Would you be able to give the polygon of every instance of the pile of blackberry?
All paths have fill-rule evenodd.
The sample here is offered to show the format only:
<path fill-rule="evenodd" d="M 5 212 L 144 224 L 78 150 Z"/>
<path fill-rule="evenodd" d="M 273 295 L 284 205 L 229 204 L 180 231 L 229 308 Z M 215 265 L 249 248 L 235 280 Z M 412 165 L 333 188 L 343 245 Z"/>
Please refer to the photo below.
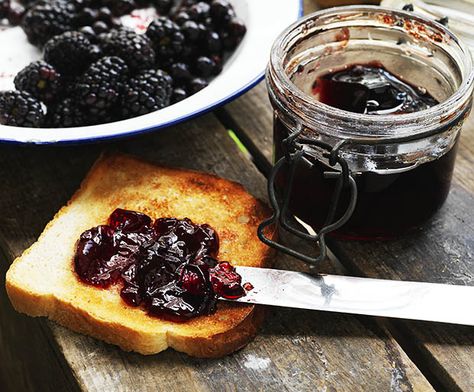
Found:
<path fill-rule="evenodd" d="M 224 60 L 240 43 L 246 32 L 245 24 L 237 17 L 229 0 L 23 0 L 15 4 L 9 0 L 0 0 L 0 23 L 4 20 L 13 25 L 20 25 L 30 42 L 43 50 L 43 60 L 33 62 L 15 76 L 15 91 L 0 91 L 0 124 L 33 127 L 68 127 L 92 125 L 125 119 L 155 111 L 184 99 L 207 86 L 210 79 L 221 72 Z M 142 35 L 121 26 L 120 17 L 136 9 L 154 7 L 158 14 Z"/>

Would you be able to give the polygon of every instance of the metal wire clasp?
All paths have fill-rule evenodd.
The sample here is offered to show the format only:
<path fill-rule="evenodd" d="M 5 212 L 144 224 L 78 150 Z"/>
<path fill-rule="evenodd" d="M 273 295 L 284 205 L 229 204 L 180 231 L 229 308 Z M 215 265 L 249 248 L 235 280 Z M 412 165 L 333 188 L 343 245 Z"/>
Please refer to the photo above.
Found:
<path fill-rule="evenodd" d="M 303 137 L 301 127 L 290 134 L 282 143 L 285 155 L 277 161 L 271 171 L 268 181 L 268 195 L 273 211 L 273 215 L 258 226 L 258 237 L 262 242 L 284 253 L 292 256 L 310 264 L 315 265 L 324 259 L 327 254 L 325 238 L 326 234 L 339 228 L 345 224 L 351 216 L 355 208 L 357 197 L 357 188 L 356 183 L 349 170 L 346 160 L 340 156 L 339 152 L 345 141 L 338 143 L 334 147 L 320 140 Z M 314 146 L 323 149 L 331 167 L 340 166 L 340 171 L 332 171 L 324 172 L 324 177 L 336 179 L 336 186 L 324 226 L 315 235 L 304 232 L 292 225 L 288 218 L 288 209 L 295 172 L 298 163 L 303 162 L 308 165 L 313 165 L 304 155 L 303 145 Z M 317 242 L 320 250 L 319 256 L 311 257 L 272 240 L 265 236 L 264 232 L 265 228 L 275 223 L 285 230 L 300 238 Z M 282 207 L 280 208 L 275 188 L 275 180 L 279 172 L 285 165 L 289 168 L 289 174 L 283 196 Z M 342 190 L 348 187 L 350 192 L 350 200 L 343 216 L 334 221 L 337 208 Z"/>

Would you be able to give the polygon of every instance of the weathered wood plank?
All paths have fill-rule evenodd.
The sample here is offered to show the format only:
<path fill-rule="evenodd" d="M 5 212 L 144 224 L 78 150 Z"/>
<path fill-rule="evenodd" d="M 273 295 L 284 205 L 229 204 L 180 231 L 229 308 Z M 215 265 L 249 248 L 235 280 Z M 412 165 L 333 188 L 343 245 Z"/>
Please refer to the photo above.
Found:
<path fill-rule="evenodd" d="M 474 129 L 474 115 L 471 115 L 462 136 L 454 177 L 453 189 L 444 208 L 422 235 L 414 238 L 384 244 L 342 243 L 337 244 L 331 243 L 338 257 L 342 258 L 346 265 L 361 276 L 432 281 L 441 281 L 462 284 L 474 284 L 472 256 L 474 232 L 472 226 L 474 216 L 473 201 L 474 184 L 472 168 L 474 164 L 474 138 L 470 134 Z M 469 328 L 435 325 L 424 323 L 397 323 L 397 327 L 403 330 L 406 336 L 405 341 L 415 346 L 416 356 L 426 363 L 429 371 L 445 386 L 453 389 L 474 390 L 474 329 Z M 243 140 L 250 140 L 255 147 L 252 152 L 260 155 L 254 160 L 260 163 L 261 171 L 266 173 L 272 158 L 272 115 L 265 85 L 262 83 L 249 93 L 225 107 L 237 132 Z M 335 5 L 330 1 L 305 0 L 305 13 L 313 12 L 320 6 Z"/>
<path fill-rule="evenodd" d="M 474 286 L 474 174 L 472 170 L 472 153 L 474 149 L 474 139 L 471 134 L 474 129 L 474 115 L 466 125 L 461 141 L 451 192 L 446 203 L 438 214 L 426 225 L 418 231 L 396 241 L 360 243 L 356 242 L 331 242 L 331 247 L 345 265 L 351 265 L 356 272 L 371 277 L 416 280 Z M 474 328 L 446 325 L 408 322 L 399 326 L 405 334 L 413 335 L 413 342 L 425 361 L 429 362 L 447 387 L 469 391 L 474 390 Z M 466 311 L 472 311 L 472 306 L 466 303 Z"/>
<path fill-rule="evenodd" d="M 1 263 L 0 268 L 0 383 L 0 391 L 43 391 L 47 392 L 68 391 L 74 391 L 78 390 L 77 384 L 69 368 L 61 354 L 57 352 L 51 343 L 53 339 L 52 334 L 45 321 L 26 317 L 15 312 L 8 299 L 5 289 L 5 275 L 8 265 Z M 0 250 L 0 257 L 3 261 L 4 256 Z"/>
<path fill-rule="evenodd" d="M 227 105 L 223 108 L 223 112 L 227 114 L 232 121 L 235 129 L 233 129 L 243 141 L 246 137 L 253 142 L 256 148 L 252 153 L 261 154 L 267 160 L 269 165 L 272 163 L 273 143 L 273 115 L 265 82 L 264 80 L 248 93 Z"/>
<path fill-rule="evenodd" d="M 28 247 L 44 226 L 44 222 L 38 221 L 37 216 L 52 217 L 55 212 L 54 204 L 66 202 L 66 198 L 59 192 L 54 191 L 55 187 L 66 187 L 65 192 L 73 192 L 80 182 L 80 176 L 84 175 L 98 153 L 99 148 L 85 147 L 78 149 L 75 157 L 71 156 L 67 149 L 57 148 L 54 153 L 58 166 L 53 170 L 44 160 L 50 160 L 44 149 L 13 147 L 2 145 L 0 149 L 0 170 L 2 181 L 0 196 L 1 213 L 8 211 L 0 222 L 0 230 L 9 234 L 0 238 L 0 272 L 1 276 L 0 309 L 0 368 L 1 390 L 10 391 L 66 391 L 79 390 L 77 382 L 57 345 L 50 328 L 45 320 L 29 318 L 14 311 L 8 299 L 5 289 L 4 278 L 9 265 L 4 262 Z M 40 193 L 36 191 L 44 178 L 38 175 L 38 171 L 28 169 L 43 164 L 43 169 L 48 172 L 47 181 L 55 185 L 42 184 L 50 188 L 50 192 Z M 63 181 L 68 175 L 68 170 L 71 170 L 71 181 Z M 8 170 L 14 167 L 22 167 L 26 170 Z M 12 150 L 18 150 L 20 154 L 12 154 Z M 22 188 L 19 183 L 28 185 Z"/>
<path fill-rule="evenodd" d="M 304 0 L 304 10 L 305 14 L 309 14 L 309 13 L 317 11 L 320 7 L 324 7 L 328 5 L 324 4 L 324 0 Z M 327 1 L 329 0 L 325 0 Z"/>
<path fill-rule="evenodd" d="M 347 390 L 354 391 L 379 390 L 424 391 L 432 388 L 389 333 L 369 330 L 354 317 L 342 315 L 313 312 L 271 309 L 261 334 L 247 347 L 235 354 L 219 360 L 200 360 L 172 351 L 149 357 L 128 353 L 90 338 L 76 334 L 51 323 L 53 334 L 60 350 L 69 364 L 82 389 L 89 391 L 118 390 L 195 390 L 210 391 L 233 390 L 251 391 L 258 390 Z M 240 182 L 254 194 L 264 197 L 265 191 L 265 180 L 230 140 L 224 128 L 212 115 L 205 117 L 159 133 L 122 142 L 91 147 L 45 148 L 22 148 L 0 145 L 0 166 L 8 188 L 0 188 L 0 237 L 5 244 L 10 259 L 18 254 L 34 240 L 54 213 L 72 194 L 100 149 L 107 148 L 136 154 L 156 162 L 208 171 Z M 288 259 L 277 258 L 278 266 L 288 266 Z M 333 266 L 326 262 L 324 270 L 333 271 Z M 291 261 L 293 269 L 298 267 Z"/>
<path fill-rule="evenodd" d="M 472 169 L 474 162 L 474 113 L 464 126 L 454 174 L 452 190 L 445 205 L 430 223 L 409 237 L 389 242 L 330 242 L 331 248 L 344 265 L 355 273 L 364 276 L 384 278 L 427 281 L 474 285 L 474 185 L 474 173 Z M 445 387 L 469 391 L 474 389 L 474 329 L 451 326 L 438 326 L 422 323 L 397 324 L 410 336 L 407 340 L 414 344 L 421 359 L 430 364 L 433 374 L 437 375 Z M 272 112 L 267 96 L 265 85 L 263 83 L 249 93 L 224 108 L 238 126 L 237 134 L 242 134 L 253 142 L 261 152 L 260 160 L 266 159 L 272 161 Z M 252 120 L 258 115 L 258 127 Z"/>

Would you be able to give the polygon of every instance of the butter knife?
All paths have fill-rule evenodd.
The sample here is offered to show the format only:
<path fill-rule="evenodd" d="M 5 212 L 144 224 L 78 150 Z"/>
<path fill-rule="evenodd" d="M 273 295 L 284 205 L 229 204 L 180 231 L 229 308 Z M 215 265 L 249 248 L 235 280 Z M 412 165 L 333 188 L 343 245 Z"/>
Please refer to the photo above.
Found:
<path fill-rule="evenodd" d="M 474 287 L 422 282 L 400 281 L 332 275 L 311 275 L 299 272 L 280 270 L 237 266 L 236 270 L 242 277 L 242 282 L 250 282 L 253 288 L 243 297 L 233 301 L 256 304 L 325 311 L 418 320 L 441 322 L 474 326 Z"/>

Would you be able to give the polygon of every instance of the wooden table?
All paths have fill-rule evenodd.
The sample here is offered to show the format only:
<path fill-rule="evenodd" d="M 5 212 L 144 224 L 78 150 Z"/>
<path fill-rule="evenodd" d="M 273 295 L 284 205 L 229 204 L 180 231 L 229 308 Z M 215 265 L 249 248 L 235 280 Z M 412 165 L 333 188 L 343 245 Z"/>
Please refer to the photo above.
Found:
<path fill-rule="evenodd" d="M 231 356 L 216 360 L 194 359 L 171 350 L 152 357 L 123 352 L 118 348 L 72 332 L 53 323 L 17 314 L 11 307 L 4 289 L 4 275 L 11 261 L 33 242 L 58 209 L 67 202 L 96 158 L 104 150 L 131 153 L 159 163 L 207 171 L 240 182 L 255 196 L 265 197 L 266 175 L 270 166 L 272 142 L 272 115 L 263 83 L 239 99 L 215 112 L 164 131 L 116 142 L 70 147 L 31 147 L 0 145 L 0 269 L 0 391 L 52 391 L 75 390 L 98 391 L 259 391 L 420 391 L 431 390 L 474 391 L 474 328 L 285 309 L 271 309 L 260 334 L 245 348 Z M 444 207 L 429 224 L 412 236 L 389 242 L 330 242 L 335 256 L 323 262 L 320 271 L 374 277 L 474 285 L 474 132 L 474 115 L 464 129 L 451 193 Z M 275 265 L 280 268 L 305 269 L 303 264 L 278 254 Z M 228 129 L 233 130 L 248 150 L 242 151 L 229 135 Z M 472 311 L 474 304 L 466 304 L 466 311 Z"/>

